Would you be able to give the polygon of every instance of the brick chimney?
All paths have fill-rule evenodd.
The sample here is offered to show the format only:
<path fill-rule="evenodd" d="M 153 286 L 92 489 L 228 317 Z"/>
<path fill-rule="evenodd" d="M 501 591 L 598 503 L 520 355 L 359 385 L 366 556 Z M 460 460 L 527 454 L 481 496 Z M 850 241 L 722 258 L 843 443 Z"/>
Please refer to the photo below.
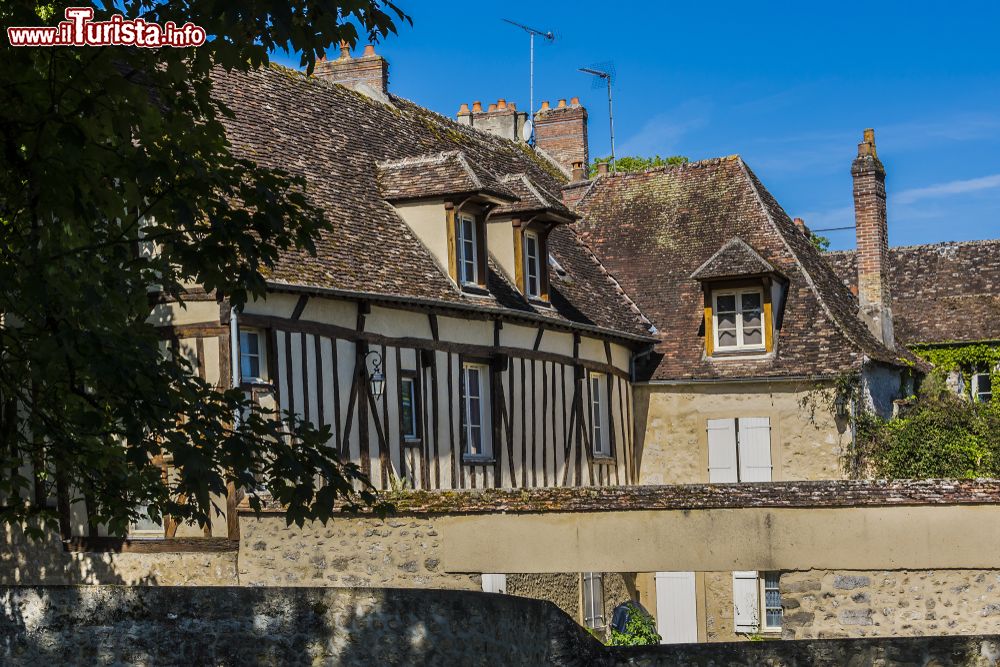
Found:
<path fill-rule="evenodd" d="M 567 174 L 572 173 L 574 163 L 581 162 L 586 172 L 589 166 L 589 157 L 587 127 L 588 112 L 580 103 L 578 98 L 573 97 L 568 105 L 565 99 L 560 100 L 554 109 L 547 102 L 543 102 L 541 109 L 534 115 L 536 147 L 560 164 Z"/>
<path fill-rule="evenodd" d="M 494 134 L 503 138 L 518 141 L 525 141 L 523 130 L 528 116 L 527 112 L 518 112 L 514 103 L 501 98 L 494 104 L 489 104 L 487 111 L 483 111 L 481 101 L 474 102 L 471 111 L 466 104 L 462 104 L 457 115 L 457 122 L 464 125 L 468 125 L 480 130 Z"/>
<path fill-rule="evenodd" d="M 345 42 L 341 42 L 340 57 L 335 60 L 322 59 L 316 63 L 314 71 L 315 76 L 344 86 L 385 104 L 389 104 L 388 89 L 388 63 L 383 57 L 376 54 L 374 45 L 367 45 L 361 57 L 352 59 L 349 45 Z"/>
<path fill-rule="evenodd" d="M 861 316 L 876 337 L 891 349 L 895 347 L 890 293 L 887 276 L 888 266 L 888 242 L 885 179 L 885 170 L 877 155 L 873 129 L 865 129 L 862 143 L 858 143 L 858 156 L 852 163 L 853 191 L 855 211 L 857 250 L 858 294 Z"/>

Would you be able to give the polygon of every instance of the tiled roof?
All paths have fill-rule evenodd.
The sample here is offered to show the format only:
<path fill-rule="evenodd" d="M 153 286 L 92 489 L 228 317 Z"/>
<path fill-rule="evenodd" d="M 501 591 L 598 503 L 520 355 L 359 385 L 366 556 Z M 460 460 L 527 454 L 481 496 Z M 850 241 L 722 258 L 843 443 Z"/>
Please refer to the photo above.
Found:
<path fill-rule="evenodd" d="M 691 278 L 699 281 L 732 277 L 757 275 L 770 273 L 774 273 L 774 267 L 760 256 L 758 252 L 737 236 L 727 242 L 711 257 L 692 273 Z"/>
<path fill-rule="evenodd" d="M 576 241 L 575 231 L 564 224 L 550 234 L 550 252 L 567 273 L 564 278 L 551 273 L 551 308 L 531 305 L 496 272 L 492 270 L 487 282 L 490 296 L 470 296 L 459 291 L 387 200 L 381 187 L 399 197 L 407 194 L 399 173 L 423 170 L 427 164 L 410 169 L 416 162 L 445 154 L 440 160 L 442 176 L 476 179 L 495 190 L 507 189 L 497 179 L 512 174 L 523 174 L 545 191 L 558 192 L 564 179 L 556 168 L 524 145 L 460 125 L 404 99 L 391 97 L 392 105 L 382 104 L 338 85 L 283 68 L 273 67 L 247 74 L 215 72 L 215 94 L 235 115 L 222 121 L 236 153 L 270 167 L 280 168 L 305 179 L 307 197 L 324 211 L 332 226 L 317 242 L 315 257 L 303 252 L 285 252 L 269 278 L 270 284 L 417 301 L 457 308 L 474 308 L 597 327 L 633 336 L 648 336 L 646 325 L 609 276 Z"/>
<path fill-rule="evenodd" d="M 856 315 L 857 308 L 850 294 L 817 251 L 737 155 L 636 173 L 598 177 L 578 204 L 580 234 L 657 329 L 662 339 L 645 373 L 652 380 L 698 380 L 759 377 L 830 376 L 858 368 L 865 358 L 898 365 L 909 352 L 895 353 L 879 343 Z M 774 354 L 754 359 L 707 359 L 704 353 L 703 300 L 700 284 L 691 275 L 735 236 L 751 247 L 761 260 L 788 280 L 786 304 L 778 316 L 780 326 Z"/>
<path fill-rule="evenodd" d="M 378 162 L 379 182 L 383 196 L 388 201 L 393 202 L 412 199 L 479 194 L 495 197 L 511 203 L 517 201 L 517 196 L 508 188 L 502 185 L 495 175 L 473 163 L 460 151 L 455 150 L 411 158 Z"/>
<path fill-rule="evenodd" d="M 1000 240 L 953 242 L 890 248 L 889 265 L 889 282 L 895 333 L 898 339 L 911 344 L 1000 340 Z M 855 251 L 825 253 L 825 257 L 845 284 L 856 291 L 857 277 Z"/>
<path fill-rule="evenodd" d="M 548 212 L 572 220 L 578 217 L 566 207 L 561 198 L 537 185 L 524 173 L 507 175 L 501 178 L 501 183 L 516 195 L 516 200 L 501 205 L 494 210 L 494 214 L 524 214 Z"/>

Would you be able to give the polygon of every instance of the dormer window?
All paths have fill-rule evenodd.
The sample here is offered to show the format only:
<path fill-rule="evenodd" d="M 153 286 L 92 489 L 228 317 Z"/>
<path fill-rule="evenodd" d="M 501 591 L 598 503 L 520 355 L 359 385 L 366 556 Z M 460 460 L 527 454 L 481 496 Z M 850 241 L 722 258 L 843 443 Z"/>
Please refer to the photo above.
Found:
<path fill-rule="evenodd" d="M 542 295 L 542 272 L 541 243 L 537 233 L 529 231 L 524 233 L 524 259 L 525 295 L 529 298 L 539 299 Z"/>
<path fill-rule="evenodd" d="M 479 269 L 479 259 L 480 244 L 477 238 L 476 220 L 473 216 L 465 214 L 458 214 L 457 219 L 458 282 L 462 285 L 478 286 L 480 282 Z"/>
<path fill-rule="evenodd" d="M 765 350 L 763 319 L 763 290 L 758 287 L 743 289 L 713 291 L 714 306 L 713 311 L 714 321 L 715 347 L 719 351 Z"/>

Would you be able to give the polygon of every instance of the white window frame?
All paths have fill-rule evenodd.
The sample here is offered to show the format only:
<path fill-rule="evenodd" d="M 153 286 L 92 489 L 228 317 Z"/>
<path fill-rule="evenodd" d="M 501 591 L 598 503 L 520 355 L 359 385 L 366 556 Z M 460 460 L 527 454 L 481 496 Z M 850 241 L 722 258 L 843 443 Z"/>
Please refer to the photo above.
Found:
<path fill-rule="evenodd" d="M 421 440 L 419 413 L 419 395 L 417 385 L 417 378 L 411 375 L 405 375 L 400 378 L 400 386 L 401 390 L 400 399 L 400 418 L 402 419 L 404 413 L 403 408 L 403 395 L 402 388 L 410 384 L 411 419 L 409 424 L 404 424 L 404 429 L 402 435 L 405 442 L 417 442 Z"/>
<path fill-rule="evenodd" d="M 457 214 L 456 219 L 457 273 L 456 277 L 460 285 L 478 286 L 481 282 L 479 274 L 479 263 L 478 258 L 480 250 L 477 235 L 477 222 L 474 216 L 467 214 Z M 465 273 L 467 267 L 471 262 L 471 280 Z M 467 256 L 467 245 L 471 246 L 472 258 Z M 470 237 L 466 238 L 466 223 L 468 223 Z"/>
<path fill-rule="evenodd" d="M 462 393 L 461 397 L 464 420 L 464 438 L 463 457 L 468 460 L 492 460 L 492 428 L 490 414 L 489 374 L 490 370 L 488 365 L 475 362 L 462 362 Z M 478 395 L 479 439 L 480 451 L 472 452 L 475 426 L 472 422 L 473 409 L 472 402 L 473 397 L 469 391 L 471 371 L 476 371 L 478 379 L 477 383 Z"/>
<path fill-rule="evenodd" d="M 524 259 L 524 283 L 525 295 L 529 298 L 537 299 L 542 297 L 542 245 L 540 236 L 535 231 L 525 231 L 523 237 Z M 529 240 L 533 241 L 535 250 L 534 255 L 529 252 Z M 536 286 L 534 290 L 530 287 L 533 279 Z M 534 267 L 532 271 L 532 264 Z"/>
<path fill-rule="evenodd" d="M 781 600 L 780 589 L 780 572 L 760 572 L 760 622 L 761 632 L 768 633 L 778 633 L 782 631 L 783 615 L 782 607 L 780 605 Z M 781 619 L 777 625 L 770 625 L 768 622 L 768 616 L 767 593 L 769 589 L 778 591 L 779 606 L 775 609 L 779 610 Z M 775 577 L 774 587 L 768 585 L 768 578 Z"/>
<path fill-rule="evenodd" d="M 991 374 L 987 372 L 977 372 L 972 375 L 970 386 L 972 399 L 976 402 L 989 402 L 992 398 L 992 393 Z M 985 390 L 980 386 L 985 382 Z M 984 401 L 983 398 L 984 395 L 988 397 Z"/>
<path fill-rule="evenodd" d="M 588 379 L 590 384 L 589 389 L 591 409 L 591 443 L 594 456 L 601 458 L 608 458 L 612 456 L 609 430 L 610 426 L 608 399 L 608 375 L 600 372 L 589 372 Z"/>
<path fill-rule="evenodd" d="M 265 336 L 263 331 L 256 329 L 239 328 L 239 363 L 240 379 L 241 383 L 262 383 L 266 381 L 267 370 L 266 363 L 266 353 Z M 258 375 L 244 374 L 244 358 L 256 357 L 258 365 Z M 248 350 L 249 346 L 247 342 L 250 336 L 256 337 L 257 343 L 257 354 L 251 354 Z"/>
<path fill-rule="evenodd" d="M 582 598 L 583 619 L 585 627 L 595 630 L 603 630 L 607 624 L 604 609 L 604 597 L 603 574 L 598 572 L 587 572 L 582 574 Z"/>
<path fill-rule="evenodd" d="M 764 315 L 764 292 L 762 287 L 753 287 L 749 288 L 741 288 L 712 290 L 712 306 L 714 350 L 718 352 L 741 351 L 765 351 L 767 335 L 765 327 L 770 327 L 770 322 L 766 321 Z M 721 346 L 719 340 L 719 312 L 718 299 L 723 296 L 735 296 L 737 345 L 733 346 Z M 743 321 L 743 298 L 744 294 L 755 294 L 759 297 L 760 309 L 760 318 L 761 340 L 760 344 L 744 344 L 743 340 L 745 325 Z"/>
<path fill-rule="evenodd" d="M 129 526 L 128 537 L 138 539 L 160 539 L 165 538 L 165 530 L 162 521 L 154 527 L 136 528 L 137 524 L 133 523 Z M 145 511 L 145 505 L 141 508 Z M 152 524 L 152 519 L 148 520 Z"/>

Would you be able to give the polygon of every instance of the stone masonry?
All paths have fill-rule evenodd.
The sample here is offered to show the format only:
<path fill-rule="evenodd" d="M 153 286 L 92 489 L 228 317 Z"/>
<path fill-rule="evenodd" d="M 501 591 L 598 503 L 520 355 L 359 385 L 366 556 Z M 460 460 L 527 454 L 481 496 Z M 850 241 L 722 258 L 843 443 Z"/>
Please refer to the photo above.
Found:
<path fill-rule="evenodd" d="M 784 614 L 784 639 L 795 639 L 939 635 L 967 635 L 995 631 L 1000 625 L 1000 570 L 966 570 L 835 572 L 813 570 L 782 573 L 780 584 Z"/>

